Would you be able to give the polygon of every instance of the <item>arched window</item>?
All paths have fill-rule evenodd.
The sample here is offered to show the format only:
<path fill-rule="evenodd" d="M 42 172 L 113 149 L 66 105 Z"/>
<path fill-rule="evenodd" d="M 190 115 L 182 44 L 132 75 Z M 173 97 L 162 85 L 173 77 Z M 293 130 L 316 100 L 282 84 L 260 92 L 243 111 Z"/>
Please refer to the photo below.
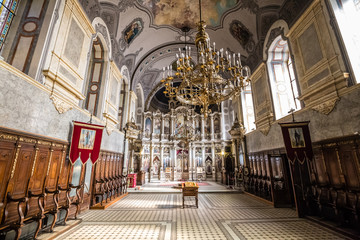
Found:
<path fill-rule="evenodd" d="M 242 91 L 241 95 L 241 99 L 243 118 L 243 123 L 247 133 L 256 129 L 255 121 L 254 106 L 252 96 L 251 85 L 249 85 Z"/>
<path fill-rule="evenodd" d="M 301 109 L 301 105 L 298 99 L 299 96 L 297 84 L 294 72 L 293 65 L 290 55 L 289 49 L 288 42 L 279 35 L 272 43 L 269 49 L 268 54 L 267 67 L 269 75 L 270 83 L 275 114 L 276 119 L 279 119 L 289 114 L 290 109 L 298 110 Z"/>
<path fill-rule="evenodd" d="M 1 29 L 0 36 L 0 50 L 1 50 L 5 40 L 15 14 L 19 1 L 15 0 L 0 0 L 0 31 Z"/>
<path fill-rule="evenodd" d="M 344 43 L 345 47 L 355 79 L 355 83 L 360 83 L 360 28 L 353 24 L 359 23 L 360 19 L 360 1 L 358 0 L 347 1 L 341 0 L 330 0 L 331 6 L 334 12 L 339 31 L 341 33 L 341 37 Z"/>
<path fill-rule="evenodd" d="M 89 78 L 86 98 L 85 103 L 85 109 L 89 110 L 90 113 L 96 116 L 98 115 L 98 110 L 100 102 L 100 99 L 102 80 L 104 73 L 104 51 L 103 46 L 99 40 L 95 40 L 93 43 L 92 54 L 90 62 L 89 73 Z"/>

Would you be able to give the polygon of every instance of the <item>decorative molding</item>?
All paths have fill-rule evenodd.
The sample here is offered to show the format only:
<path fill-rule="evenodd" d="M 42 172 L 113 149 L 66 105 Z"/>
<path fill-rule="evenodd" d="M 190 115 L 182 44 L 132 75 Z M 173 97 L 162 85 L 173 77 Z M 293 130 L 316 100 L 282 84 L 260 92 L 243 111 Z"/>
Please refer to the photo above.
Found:
<path fill-rule="evenodd" d="M 2 134 L 0 134 L 0 139 L 7 140 L 12 140 L 17 141 L 18 139 L 18 137 L 14 135 Z"/>
<path fill-rule="evenodd" d="M 16 151 L 13 165 L 10 177 L 10 179 L 12 179 L 14 175 L 15 171 L 18 158 L 19 153 L 21 146 L 19 143 L 16 148 Z"/>
<path fill-rule="evenodd" d="M 55 107 L 59 114 L 62 114 L 68 111 L 69 110 L 70 110 L 74 107 L 70 104 L 65 102 L 58 98 L 53 95 L 51 95 L 50 98 L 52 100 Z"/>
<path fill-rule="evenodd" d="M 270 130 L 271 126 L 272 125 L 268 125 L 268 126 L 263 127 L 259 129 L 262 134 L 266 136 L 267 136 Z"/>
<path fill-rule="evenodd" d="M 116 129 L 114 125 L 110 124 L 106 124 L 106 131 L 109 136 L 110 136 L 113 131 L 115 131 L 115 129 Z"/>
<path fill-rule="evenodd" d="M 332 99 L 325 102 L 323 102 L 317 105 L 312 107 L 312 109 L 318 112 L 323 114 L 328 115 L 332 112 L 336 105 L 336 103 L 341 99 L 339 98 L 335 98 L 337 99 Z"/>

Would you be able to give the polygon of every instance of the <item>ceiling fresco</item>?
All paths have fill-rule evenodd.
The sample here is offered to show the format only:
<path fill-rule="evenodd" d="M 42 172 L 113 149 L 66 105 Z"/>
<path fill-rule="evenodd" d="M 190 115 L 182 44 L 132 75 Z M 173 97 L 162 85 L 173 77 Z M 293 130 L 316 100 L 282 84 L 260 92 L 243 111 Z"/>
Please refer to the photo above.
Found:
<path fill-rule="evenodd" d="M 194 0 L 137 0 L 141 5 L 149 9 L 152 13 L 154 17 L 154 24 L 159 25 L 170 25 L 178 28 L 182 28 L 183 26 L 187 26 L 191 28 L 196 28 L 196 25 L 200 18 L 199 14 L 199 10 L 198 1 Z M 232 8 L 237 4 L 239 0 L 207 0 L 202 2 L 202 18 L 206 23 L 209 26 L 215 27 L 220 25 L 221 16 L 228 10 Z"/>

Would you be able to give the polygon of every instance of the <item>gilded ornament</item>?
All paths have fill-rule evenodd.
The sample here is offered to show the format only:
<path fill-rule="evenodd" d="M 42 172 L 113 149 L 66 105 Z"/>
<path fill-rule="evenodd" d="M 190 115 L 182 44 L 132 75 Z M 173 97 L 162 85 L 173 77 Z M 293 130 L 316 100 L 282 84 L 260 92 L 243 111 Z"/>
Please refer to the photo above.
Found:
<path fill-rule="evenodd" d="M 10 179 L 12 179 L 14 175 L 15 171 L 18 158 L 19 152 L 21 147 L 20 143 L 17 147 L 17 148 L 14 161 L 13 167 L 11 173 Z"/>

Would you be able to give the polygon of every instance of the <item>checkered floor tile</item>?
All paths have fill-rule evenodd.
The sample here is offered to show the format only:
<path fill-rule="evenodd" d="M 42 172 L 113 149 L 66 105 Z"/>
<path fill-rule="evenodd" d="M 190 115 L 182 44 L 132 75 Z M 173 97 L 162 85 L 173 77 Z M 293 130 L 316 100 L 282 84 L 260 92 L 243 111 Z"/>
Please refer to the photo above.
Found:
<path fill-rule="evenodd" d="M 173 239 L 183 240 L 210 239 L 318 239 L 351 239 L 309 220 L 297 218 L 295 210 L 274 208 L 245 194 L 223 193 L 207 193 L 199 194 L 199 209 L 195 205 L 195 200 L 192 196 L 185 198 L 185 208 L 182 208 L 182 195 L 174 193 L 170 194 L 160 193 L 145 193 L 141 194 L 130 194 L 121 200 L 105 210 L 90 210 L 80 216 L 83 222 L 55 239 L 160 239 L 168 240 Z"/>

